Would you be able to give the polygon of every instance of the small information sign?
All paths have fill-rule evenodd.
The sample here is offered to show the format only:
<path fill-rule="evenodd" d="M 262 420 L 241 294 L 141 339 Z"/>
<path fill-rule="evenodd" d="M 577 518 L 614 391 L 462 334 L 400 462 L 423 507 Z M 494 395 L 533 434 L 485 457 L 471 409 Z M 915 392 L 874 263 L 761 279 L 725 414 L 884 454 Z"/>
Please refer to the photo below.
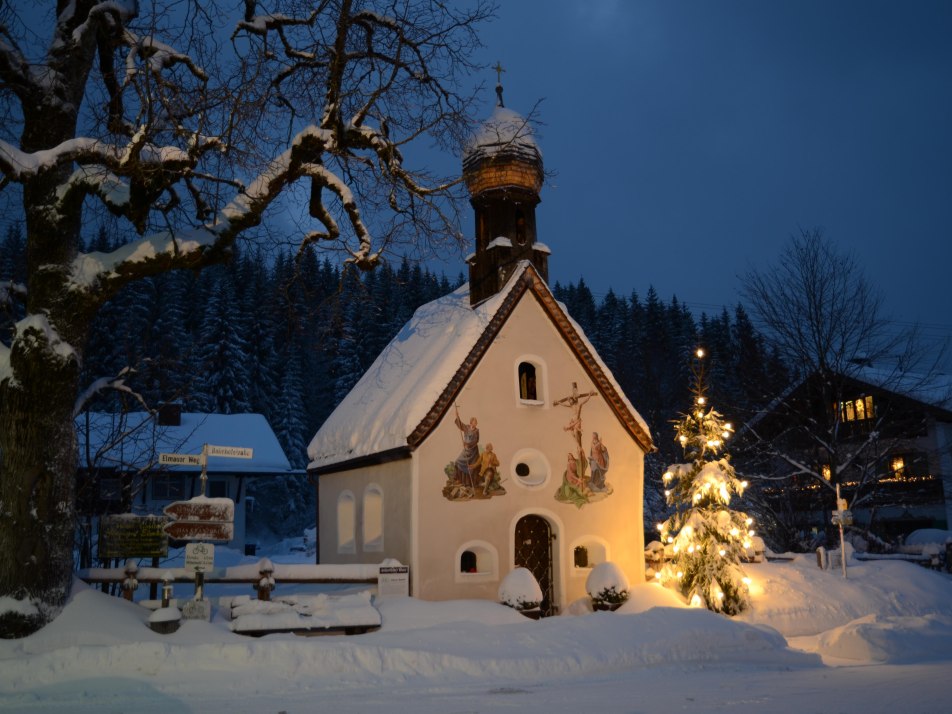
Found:
<path fill-rule="evenodd" d="M 378 589 L 377 596 L 381 599 L 389 597 L 404 597 L 409 596 L 409 566 L 382 566 L 379 568 L 378 581 Z"/>
<path fill-rule="evenodd" d="M 169 519 L 159 516 L 140 516 L 132 514 L 105 515 L 100 519 L 98 555 L 102 559 L 115 558 L 166 557 L 168 553 L 168 537 L 163 529 Z"/>
<path fill-rule="evenodd" d="M 214 566 L 214 545 L 207 543 L 188 543 L 185 548 L 185 569 L 193 573 L 210 571 Z"/>

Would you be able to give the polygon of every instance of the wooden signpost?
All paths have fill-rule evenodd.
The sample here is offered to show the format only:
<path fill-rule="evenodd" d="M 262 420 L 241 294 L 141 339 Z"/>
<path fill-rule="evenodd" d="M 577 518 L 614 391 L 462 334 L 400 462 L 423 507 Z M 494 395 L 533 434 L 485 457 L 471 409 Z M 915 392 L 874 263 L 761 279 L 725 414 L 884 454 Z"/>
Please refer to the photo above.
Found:
<path fill-rule="evenodd" d="M 172 502 L 162 510 L 173 521 L 164 526 L 165 533 L 173 539 L 191 541 L 186 547 L 185 568 L 195 574 L 195 598 L 183 604 L 182 614 L 185 619 L 209 619 L 211 612 L 210 604 L 204 600 L 204 574 L 212 569 L 214 564 L 214 547 L 211 542 L 230 542 L 234 536 L 234 501 L 226 498 L 206 498 L 208 456 L 249 459 L 253 458 L 253 449 L 244 447 L 219 446 L 204 444 L 200 455 L 165 453 L 159 455 L 159 463 L 169 465 L 196 465 L 201 467 L 201 496 L 189 500 Z"/>

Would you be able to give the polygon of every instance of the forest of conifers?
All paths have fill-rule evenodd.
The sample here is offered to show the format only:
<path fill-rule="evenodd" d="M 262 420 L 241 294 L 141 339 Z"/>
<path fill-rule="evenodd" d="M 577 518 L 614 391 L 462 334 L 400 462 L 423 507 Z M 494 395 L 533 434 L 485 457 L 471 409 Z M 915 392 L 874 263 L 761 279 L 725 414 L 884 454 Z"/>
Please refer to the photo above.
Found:
<path fill-rule="evenodd" d="M 84 383 L 133 368 L 125 383 L 151 406 L 175 400 L 187 411 L 217 413 L 257 412 L 266 415 L 294 468 L 306 467 L 306 446 L 317 429 L 418 306 L 446 294 L 463 282 L 462 273 L 452 280 L 404 260 L 365 273 L 344 269 L 308 249 L 298 256 L 278 251 L 266 254 L 244 250 L 229 263 L 197 273 L 178 271 L 141 281 L 116 294 L 99 314 L 83 361 Z M 690 356 L 695 346 L 702 343 L 709 352 L 710 400 L 727 418 L 739 423 L 787 383 L 781 361 L 770 354 L 742 307 L 697 317 L 675 297 L 663 300 L 653 286 L 624 295 L 611 291 L 597 299 L 581 277 L 576 284 L 554 284 L 553 291 L 587 335 L 631 401 L 648 423 L 659 450 L 646 464 L 647 510 L 662 509 L 659 476 L 665 465 L 681 458 L 671 422 L 690 405 Z M 294 503 L 294 508 L 256 509 L 276 514 L 273 522 L 259 524 L 276 535 L 296 535 L 313 523 L 313 490 L 302 477 L 258 483 L 253 494 L 261 505 Z M 21 231 L 10 229 L 0 244 L 0 279 L 21 279 L 25 271 L 25 249 Z M 84 407 L 93 410 L 142 410 L 142 405 L 125 392 L 103 392 Z M 85 247 L 89 250 L 111 250 L 109 235 L 102 231 Z M 6 341 L 13 315 L 0 315 L 0 333 Z"/>

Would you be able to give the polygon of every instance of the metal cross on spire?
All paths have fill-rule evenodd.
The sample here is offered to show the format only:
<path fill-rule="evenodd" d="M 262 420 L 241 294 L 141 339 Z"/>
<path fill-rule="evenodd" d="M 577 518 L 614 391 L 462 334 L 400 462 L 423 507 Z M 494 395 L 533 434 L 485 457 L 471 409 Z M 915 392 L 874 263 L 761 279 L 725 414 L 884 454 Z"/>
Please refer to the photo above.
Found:
<path fill-rule="evenodd" d="M 501 74 L 506 71 L 501 65 L 501 63 L 497 60 L 496 66 L 492 68 L 497 72 L 497 82 L 496 91 L 498 99 L 497 106 L 504 107 L 503 96 L 503 88 L 501 82 Z"/>

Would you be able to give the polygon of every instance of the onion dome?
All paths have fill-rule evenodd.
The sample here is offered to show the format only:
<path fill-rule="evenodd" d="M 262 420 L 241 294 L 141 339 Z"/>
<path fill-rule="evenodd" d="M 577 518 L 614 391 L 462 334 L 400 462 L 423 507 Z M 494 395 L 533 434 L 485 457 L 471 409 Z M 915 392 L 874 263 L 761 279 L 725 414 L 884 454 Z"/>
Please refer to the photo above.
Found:
<path fill-rule="evenodd" d="M 475 252 L 467 259 L 470 275 L 470 297 L 474 305 L 495 294 L 501 289 L 521 261 L 530 261 L 544 281 L 548 279 L 547 263 L 550 249 L 536 241 L 535 207 L 539 203 L 544 174 L 542 157 L 527 119 L 503 105 L 501 84 L 496 89 L 499 101 L 492 114 L 480 127 L 463 150 L 463 176 L 469 192 L 475 218 Z"/>

